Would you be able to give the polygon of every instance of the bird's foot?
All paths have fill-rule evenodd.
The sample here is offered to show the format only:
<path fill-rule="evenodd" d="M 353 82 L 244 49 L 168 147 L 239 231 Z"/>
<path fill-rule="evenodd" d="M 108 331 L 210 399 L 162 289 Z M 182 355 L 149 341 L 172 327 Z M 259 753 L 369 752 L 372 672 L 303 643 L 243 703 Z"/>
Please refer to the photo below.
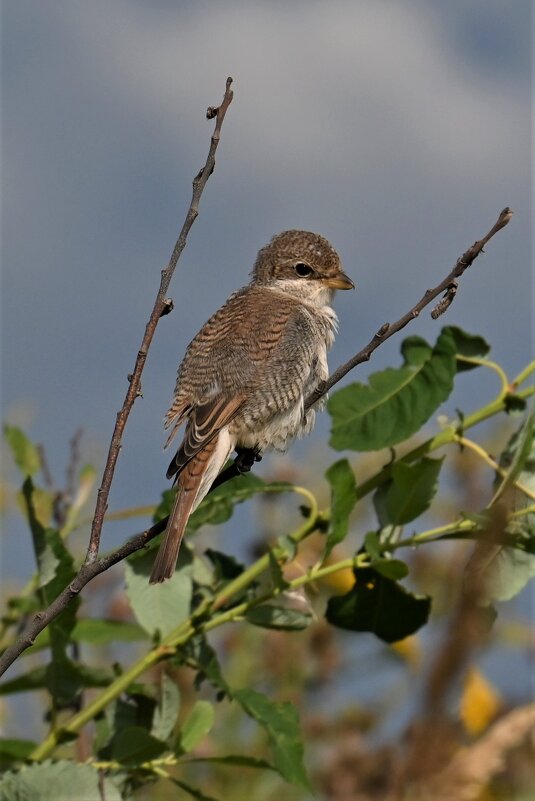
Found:
<path fill-rule="evenodd" d="M 236 451 L 237 455 L 234 461 L 234 464 L 239 474 L 244 474 L 250 472 L 255 462 L 261 461 L 262 457 L 261 453 L 258 449 L 248 448 L 237 448 Z"/>

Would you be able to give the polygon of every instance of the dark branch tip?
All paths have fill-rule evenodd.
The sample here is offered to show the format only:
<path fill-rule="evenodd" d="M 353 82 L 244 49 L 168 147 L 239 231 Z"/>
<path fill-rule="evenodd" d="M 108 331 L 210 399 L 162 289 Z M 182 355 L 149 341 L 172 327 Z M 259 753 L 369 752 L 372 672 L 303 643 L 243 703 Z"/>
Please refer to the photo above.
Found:
<path fill-rule="evenodd" d="M 166 298 L 163 302 L 163 306 L 160 315 L 162 317 L 172 312 L 174 308 L 174 304 L 172 299 L 170 298 Z"/>

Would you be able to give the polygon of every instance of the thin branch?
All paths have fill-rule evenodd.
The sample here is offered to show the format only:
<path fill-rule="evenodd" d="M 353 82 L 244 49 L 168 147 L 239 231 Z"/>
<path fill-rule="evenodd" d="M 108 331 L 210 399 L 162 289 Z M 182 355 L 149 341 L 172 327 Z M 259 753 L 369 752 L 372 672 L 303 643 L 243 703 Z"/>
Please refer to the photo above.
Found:
<path fill-rule="evenodd" d="M 129 387 L 122 407 L 118 414 L 98 495 L 88 550 L 84 563 L 71 583 L 65 588 L 45 611 L 36 614 L 13 645 L 6 649 L 0 658 L 0 677 L 23 651 L 30 647 L 39 633 L 67 607 L 73 597 L 77 596 L 86 584 L 98 575 L 141 548 L 165 529 L 168 519 L 164 519 L 144 532 L 134 537 L 112 554 L 98 559 L 98 553 L 102 528 L 107 506 L 109 493 L 121 445 L 121 440 L 128 417 L 141 387 L 141 377 L 150 345 L 160 317 L 172 310 L 172 303 L 165 297 L 177 263 L 186 243 L 188 233 L 198 214 L 199 202 L 205 186 L 215 167 L 215 154 L 219 143 L 222 125 L 233 96 L 231 88 L 232 80 L 229 76 L 226 82 L 226 88 L 222 103 L 218 108 L 209 107 L 205 116 L 216 121 L 206 162 L 193 181 L 192 199 L 183 225 L 167 267 L 162 271 L 160 285 L 154 306 L 147 325 L 140 349 L 137 356 L 133 373 L 128 377 Z"/>
<path fill-rule="evenodd" d="M 117 414 L 115 426 L 111 440 L 101 485 L 98 491 L 96 507 L 91 530 L 90 540 L 85 562 L 89 564 L 97 560 L 104 517 L 107 509 L 109 494 L 121 445 L 121 440 L 128 417 L 136 399 L 141 393 L 141 378 L 150 345 L 160 318 L 172 310 L 172 302 L 165 297 L 179 258 L 185 246 L 188 233 L 198 214 L 199 202 L 205 186 L 215 167 L 215 155 L 220 139 L 221 128 L 228 108 L 234 96 L 231 88 L 232 78 L 228 77 L 226 83 L 225 95 L 219 108 L 209 107 L 207 111 L 207 119 L 215 118 L 216 122 L 207 159 L 205 164 L 193 181 L 192 199 L 181 231 L 175 245 L 167 267 L 162 271 L 160 285 L 152 311 L 137 355 L 133 372 L 128 377 L 129 385 L 122 408 Z"/>
<path fill-rule="evenodd" d="M 513 214 L 511 208 L 507 207 L 501 211 L 497 221 L 483 238 L 475 242 L 457 261 L 450 273 L 433 289 L 428 289 L 415 306 L 394 323 L 384 323 L 367 345 L 350 359 L 339 367 L 326 381 L 322 382 L 310 396 L 305 400 L 305 412 L 322 397 L 350 371 L 359 364 L 369 360 L 372 354 L 382 343 L 401 330 L 409 323 L 417 317 L 424 308 L 443 292 L 447 293 L 432 313 L 433 318 L 437 316 L 437 308 L 441 314 L 446 310 L 439 305 L 449 298 L 448 307 L 453 299 L 451 292 L 452 287 L 456 288 L 458 279 L 483 250 L 484 246 L 496 233 L 507 225 Z"/>

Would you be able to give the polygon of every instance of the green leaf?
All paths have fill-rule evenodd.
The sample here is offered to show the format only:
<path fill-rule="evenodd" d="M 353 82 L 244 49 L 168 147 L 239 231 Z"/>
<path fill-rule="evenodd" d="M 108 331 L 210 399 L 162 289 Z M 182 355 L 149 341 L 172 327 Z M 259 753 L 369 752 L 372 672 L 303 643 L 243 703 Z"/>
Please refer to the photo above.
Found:
<path fill-rule="evenodd" d="M 73 801 L 74 797 L 78 801 L 91 801 L 105 797 L 107 801 L 121 801 L 121 794 L 111 779 L 100 776 L 98 771 L 88 765 L 65 760 L 53 762 L 48 760 L 42 763 L 25 766 L 19 771 L 5 773 L 0 780 L 0 801 Z"/>
<path fill-rule="evenodd" d="M 226 695 L 232 698 L 232 691 L 223 676 L 216 652 L 207 641 L 205 636 L 200 634 L 193 637 L 185 643 L 172 659 L 172 663 L 193 665 L 197 668 L 198 674 L 196 682 L 196 688 L 206 679 L 215 687 L 220 690 Z"/>
<path fill-rule="evenodd" d="M 77 621 L 70 635 L 70 642 L 85 643 L 96 646 L 104 645 L 114 642 L 133 642 L 142 640 L 147 638 L 147 634 L 138 624 L 113 620 L 102 620 L 94 618 L 84 618 Z M 50 646 L 50 636 L 47 627 L 37 636 L 33 645 L 25 651 L 24 655 L 31 654 Z"/>
<path fill-rule="evenodd" d="M 292 490 L 292 485 L 285 482 L 277 482 L 267 483 L 251 473 L 246 475 L 239 476 L 226 482 L 207 495 L 200 505 L 189 518 L 186 533 L 192 533 L 205 524 L 216 525 L 227 521 L 232 515 L 236 504 L 241 503 L 261 492 L 286 492 Z M 173 490 L 168 490 L 162 494 L 162 501 L 155 511 L 154 522 L 158 521 L 170 513 L 175 494 Z"/>
<path fill-rule="evenodd" d="M 289 583 L 285 578 L 280 564 L 273 550 L 268 551 L 269 565 L 269 569 L 272 582 L 274 589 L 284 590 L 289 587 Z"/>
<path fill-rule="evenodd" d="M 194 749 L 209 732 L 213 727 L 215 716 L 213 705 L 207 701 L 199 700 L 195 704 L 181 728 L 177 743 L 176 752 L 180 754 L 188 753 Z"/>
<path fill-rule="evenodd" d="M 195 788 L 181 780 L 175 778 L 171 778 L 171 782 L 198 801 L 218 801 L 214 797 L 205 795 L 199 788 Z"/>
<path fill-rule="evenodd" d="M 310 786 L 306 774 L 303 759 L 303 745 L 299 726 L 298 713 L 296 707 L 288 702 L 279 703 L 273 702 L 264 695 L 249 689 L 242 689 L 234 692 L 234 696 L 246 712 L 263 726 L 268 735 L 273 753 L 273 763 L 276 770 L 288 781 L 309 790 Z"/>
<path fill-rule="evenodd" d="M 508 601 L 520 592 L 535 575 L 535 555 L 512 547 L 503 547 L 496 550 L 489 564 L 484 584 L 485 590 L 484 598 L 485 602 L 496 601 Z"/>
<path fill-rule="evenodd" d="M 180 692 L 177 684 L 171 677 L 164 673 L 161 674 L 160 693 L 158 704 L 155 710 L 152 724 L 151 735 L 164 742 L 171 735 L 174 729 L 180 709 Z"/>
<path fill-rule="evenodd" d="M 77 688 L 106 687 L 114 680 L 115 676 L 111 670 L 105 668 L 91 667 L 81 664 L 70 662 L 69 673 L 65 675 L 65 682 L 72 682 Z M 48 666 L 39 666 L 0 685 L 0 695 L 6 695 L 14 693 L 25 692 L 47 688 L 49 684 L 49 671 Z"/>
<path fill-rule="evenodd" d="M 181 548 L 177 569 L 171 578 L 161 584 L 149 584 L 149 576 L 153 565 L 155 549 L 131 557 L 125 563 L 126 594 L 139 624 L 152 636 L 159 634 L 162 638 L 189 616 L 192 593 L 192 560 L 190 552 L 185 546 Z"/>
<path fill-rule="evenodd" d="M 523 412 L 527 407 L 527 402 L 525 399 L 518 396 L 512 393 L 507 393 L 504 398 L 504 405 L 506 413 L 512 416 L 517 415 Z"/>
<path fill-rule="evenodd" d="M 369 556 L 372 561 L 380 560 L 382 557 L 380 546 L 381 545 L 380 540 L 378 534 L 374 531 L 370 531 L 365 535 L 364 542 L 364 547 Z"/>
<path fill-rule="evenodd" d="M 330 445 L 337 450 L 350 449 L 360 451 L 374 450 L 395 445 L 417 432 L 436 410 L 450 395 L 456 370 L 455 343 L 450 330 L 444 329 L 440 335 L 434 348 L 426 351 L 424 340 L 411 338 L 403 347 L 405 364 L 398 369 L 391 368 L 372 374 L 367 385 L 355 383 L 334 393 L 327 404 L 332 420 Z"/>
<path fill-rule="evenodd" d="M 112 740 L 111 747 L 111 752 L 114 759 L 122 764 L 130 766 L 139 766 L 146 762 L 152 761 L 160 756 L 164 751 L 168 750 L 166 744 L 155 738 L 144 728 L 140 726 L 132 726 L 121 730 L 116 733 Z"/>
<path fill-rule="evenodd" d="M 24 476 L 33 476 L 41 469 L 41 458 L 38 450 L 22 431 L 22 430 L 16 427 L 5 425 L 4 430 L 5 437 L 12 452 L 16 465 Z"/>
<path fill-rule="evenodd" d="M 53 530 L 44 526 L 37 512 L 36 501 L 38 490 L 33 483 L 32 479 L 28 476 L 25 480 L 22 487 L 22 498 L 30 527 L 37 564 L 39 581 L 39 587 L 44 587 L 53 580 L 60 563 L 60 558 L 56 555 L 53 540 Z"/>
<path fill-rule="evenodd" d="M 491 541 L 480 535 L 471 560 L 471 569 L 480 570 L 482 565 L 485 570 L 483 580 L 485 601 L 506 601 L 518 594 L 535 575 L 535 513 L 530 513 L 510 519 L 498 541 Z M 532 410 L 522 425 L 515 431 L 501 455 L 499 461 L 500 466 L 507 471 L 506 479 L 498 479 L 499 485 L 493 500 L 501 496 L 507 501 L 512 512 L 519 512 L 534 502 L 513 484 L 517 481 L 529 490 L 535 493 L 535 451 L 534 414 Z M 498 522 L 491 520 L 488 525 L 488 531 L 491 535 Z"/>
<path fill-rule="evenodd" d="M 113 750 L 116 737 L 122 732 L 131 728 L 140 728 L 145 732 L 157 737 L 151 730 L 155 716 L 156 700 L 148 695 L 148 688 L 145 694 L 140 689 L 135 695 L 131 684 L 128 695 L 122 698 L 117 698 L 107 706 L 104 713 L 97 721 L 97 732 L 95 748 L 99 758 L 107 761 L 113 759 Z"/>
<path fill-rule="evenodd" d="M 353 509 L 357 499 L 357 493 L 354 473 L 346 458 L 333 463 L 326 472 L 326 476 L 331 486 L 331 511 L 325 548 L 324 559 L 330 554 L 335 546 L 344 540 L 348 532 L 348 522 L 349 516 Z"/>
<path fill-rule="evenodd" d="M 454 326 L 450 326 L 443 329 L 450 333 L 453 339 L 457 356 L 461 357 L 457 362 L 457 372 L 462 372 L 476 368 L 479 365 L 461 361 L 463 357 L 474 358 L 484 358 L 490 351 L 490 346 L 483 337 L 470 334 L 459 328 Z"/>
<path fill-rule="evenodd" d="M 104 645 L 115 642 L 133 642 L 142 640 L 146 638 L 146 634 L 142 628 L 137 624 L 123 621 L 92 618 L 82 618 L 77 621 L 72 634 L 72 640 L 76 642 L 82 642 L 97 646 Z"/>
<path fill-rule="evenodd" d="M 400 585 L 371 568 L 363 568 L 355 571 L 356 583 L 347 594 L 329 599 L 326 612 L 326 619 L 333 625 L 347 630 L 373 633 L 383 641 L 390 643 L 403 639 L 416 631 L 427 622 L 431 605 L 430 597 L 413 595 Z"/>
<path fill-rule="evenodd" d="M 364 540 L 364 546 L 365 550 L 370 557 L 371 566 L 385 577 L 395 580 L 404 578 L 408 575 L 409 571 L 408 567 L 403 561 L 385 556 L 381 550 L 381 541 L 377 532 L 371 531 L 366 534 Z"/>
<path fill-rule="evenodd" d="M 373 568 L 381 574 L 381 575 L 393 580 L 399 580 L 404 578 L 408 575 L 409 571 L 408 567 L 405 562 L 397 559 L 382 558 L 372 561 Z"/>
<path fill-rule="evenodd" d="M 27 759 L 35 748 L 37 744 L 34 741 L 18 739 L 0 739 L 0 770 L 4 770 L 13 765 L 15 762 Z"/>
<path fill-rule="evenodd" d="M 382 526 L 389 525 L 397 526 L 406 524 L 421 515 L 430 505 L 438 487 L 438 476 L 444 459 L 432 459 L 424 456 L 418 462 L 408 463 L 400 461 L 393 464 L 389 481 L 378 490 L 376 508 Z"/>
<path fill-rule="evenodd" d="M 235 557 L 226 554 L 210 548 L 205 551 L 205 554 L 215 568 L 216 582 L 227 582 L 237 577 L 243 572 L 245 568 L 243 564 L 237 561 Z"/>
<path fill-rule="evenodd" d="M 38 594 L 41 604 L 45 607 L 54 601 L 75 576 L 74 561 L 58 531 L 51 529 L 45 529 L 36 516 L 34 501 L 34 486 L 31 478 L 27 477 L 24 482 L 22 491 L 28 514 L 38 566 L 39 578 L 39 587 Z M 66 652 L 76 620 L 76 614 L 80 604 L 80 598 L 74 597 L 63 612 L 50 623 L 49 628 L 51 659 L 46 668 L 47 686 L 59 706 L 72 703 L 80 690 L 79 671 L 69 658 Z"/>
<path fill-rule="evenodd" d="M 300 610 L 268 604 L 251 607 L 245 614 L 245 619 L 250 623 L 257 626 L 267 628 L 285 631 L 302 630 L 308 627 L 313 620 L 313 616 Z"/>
<path fill-rule="evenodd" d="M 404 361 L 404 365 L 408 365 L 417 367 L 425 364 L 430 358 L 432 354 L 432 348 L 421 336 L 408 336 L 401 342 L 400 350 Z"/>
<path fill-rule="evenodd" d="M 493 505 L 518 478 L 523 470 L 526 474 L 526 480 L 533 480 L 535 461 L 535 414 L 533 408 L 522 425 L 511 438 L 506 449 L 500 456 L 500 466 L 508 471 L 506 476 L 501 480 L 492 500 Z"/>

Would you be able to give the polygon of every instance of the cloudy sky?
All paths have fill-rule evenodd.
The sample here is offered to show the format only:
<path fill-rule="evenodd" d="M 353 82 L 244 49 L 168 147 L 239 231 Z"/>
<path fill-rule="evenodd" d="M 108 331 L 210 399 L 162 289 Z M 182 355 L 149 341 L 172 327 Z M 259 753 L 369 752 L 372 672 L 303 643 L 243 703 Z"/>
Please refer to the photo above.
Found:
<path fill-rule="evenodd" d="M 167 456 L 162 453 L 162 419 L 171 398 L 177 364 L 194 332 L 233 289 L 245 283 L 257 250 L 276 232 L 296 226 L 318 231 L 331 239 L 358 288 L 336 299 L 342 328 L 330 360 L 333 367 L 360 348 L 383 322 L 397 318 L 444 276 L 460 253 L 490 227 L 505 204 L 515 208 L 514 220 L 463 278 L 459 294 L 445 321 L 487 336 L 495 356 L 513 376 L 531 356 L 530 127 L 530 4 L 487 0 L 443 0 L 296 2 L 186 2 L 163 0 L 4 0 L 2 56 L 3 236 L 2 243 L 3 415 L 45 444 L 52 470 L 60 476 L 73 432 L 83 425 L 86 453 L 102 460 L 159 282 L 189 203 L 191 180 L 204 161 L 213 125 L 204 118 L 205 107 L 219 103 L 227 74 L 235 79 L 235 98 L 225 122 L 217 163 L 171 289 L 176 310 L 159 325 L 144 375 L 143 394 L 129 421 L 109 508 L 154 502 L 163 487 Z M 464 378 L 447 411 L 461 404 L 468 409 L 495 389 L 494 378 Z M 399 339 L 387 344 L 357 376 L 398 361 Z M 410 330 L 434 340 L 441 326 L 425 317 Z M 106 531 L 106 547 L 119 541 L 130 529 Z M 18 552 L 4 553 L 6 570 L 18 570 Z M 328 422 L 321 422 L 315 437 L 325 438 Z"/>

